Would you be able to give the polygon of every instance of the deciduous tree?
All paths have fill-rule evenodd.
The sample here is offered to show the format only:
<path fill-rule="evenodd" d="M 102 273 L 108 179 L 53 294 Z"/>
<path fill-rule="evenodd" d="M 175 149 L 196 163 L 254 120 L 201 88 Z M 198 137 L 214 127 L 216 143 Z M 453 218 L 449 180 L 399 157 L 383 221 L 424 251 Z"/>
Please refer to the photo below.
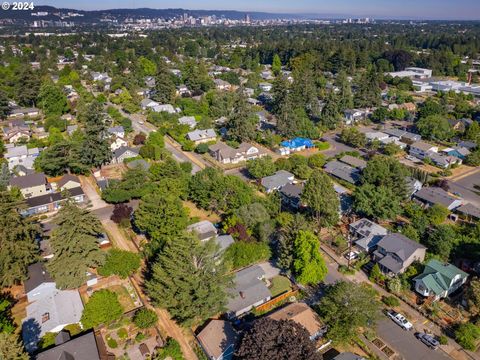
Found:
<path fill-rule="evenodd" d="M 124 310 L 118 299 L 118 295 L 111 291 L 104 289 L 94 292 L 87 303 L 85 305 L 81 319 L 81 323 L 84 328 L 89 329 L 97 326 L 101 324 L 107 324 L 120 318 Z"/>
<path fill-rule="evenodd" d="M 300 231 L 294 241 L 293 262 L 293 270 L 296 276 L 297 281 L 304 285 L 316 285 L 324 279 L 328 272 L 325 262 L 319 251 L 320 244 L 318 238 L 312 232 L 306 231 Z"/>

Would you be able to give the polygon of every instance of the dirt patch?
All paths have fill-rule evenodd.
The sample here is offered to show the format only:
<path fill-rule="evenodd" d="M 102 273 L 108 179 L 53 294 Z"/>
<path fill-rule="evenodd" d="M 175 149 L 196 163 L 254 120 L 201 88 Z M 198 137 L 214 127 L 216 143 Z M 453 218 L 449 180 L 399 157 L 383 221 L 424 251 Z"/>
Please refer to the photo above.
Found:
<path fill-rule="evenodd" d="M 116 179 L 121 180 L 126 170 L 126 167 L 122 164 L 113 164 L 111 165 L 107 165 L 102 167 L 101 172 L 102 176 L 109 179 Z"/>
<path fill-rule="evenodd" d="M 183 205 L 188 209 L 190 217 L 194 218 L 198 218 L 200 221 L 207 220 L 213 223 L 216 223 L 221 221 L 220 217 L 215 213 L 201 209 L 198 208 L 193 202 L 187 201 L 183 201 Z"/>

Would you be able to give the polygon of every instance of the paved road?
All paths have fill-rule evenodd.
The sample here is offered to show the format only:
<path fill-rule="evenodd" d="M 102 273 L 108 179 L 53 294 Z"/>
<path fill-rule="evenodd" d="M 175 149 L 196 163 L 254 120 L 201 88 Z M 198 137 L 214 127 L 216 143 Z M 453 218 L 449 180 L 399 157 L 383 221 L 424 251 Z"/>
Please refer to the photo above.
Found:
<path fill-rule="evenodd" d="M 335 133 L 331 133 L 329 134 L 325 134 L 322 138 L 323 141 L 327 141 L 329 143 L 331 147 L 329 150 L 324 151 L 320 152 L 325 155 L 327 157 L 333 157 L 343 152 L 347 152 L 356 151 L 362 155 L 366 154 L 364 152 L 360 150 L 346 145 L 336 140 L 337 134 Z"/>
<path fill-rule="evenodd" d="M 475 190 L 474 185 L 480 185 L 480 169 L 476 169 L 476 171 L 474 171 L 470 174 L 466 176 L 457 178 L 458 179 L 449 180 L 448 183 L 450 188 L 450 192 L 455 193 L 459 193 L 464 200 L 471 203 L 476 206 L 480 208 L 480 196 L 475 193 L 475 191 L 480 191 L 476 189 Z"/>
<path fill-rule="evenodd" d="M 441 349 L 433 350 L 429 348 L 420 341 L 414 337 L 414 331 L 406 331 L 402 329 L 391 320 L 382 315 L 381 319 L 377 324 L 377 332 L 381 339 L 383 340 L 402 356 L 406 360 L 452 360 L 449 356 L 444 353 Z"/>

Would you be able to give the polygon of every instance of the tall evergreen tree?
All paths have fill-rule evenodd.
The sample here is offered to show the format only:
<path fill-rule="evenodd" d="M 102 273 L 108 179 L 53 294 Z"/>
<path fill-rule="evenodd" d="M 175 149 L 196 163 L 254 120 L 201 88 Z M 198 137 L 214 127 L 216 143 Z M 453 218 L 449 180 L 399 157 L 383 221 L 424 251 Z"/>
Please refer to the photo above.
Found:
<path fill-rule="evenodd" d="M 346 73 L 343 69 L 338 74 L 336 78 L 336 85 L 339 89 L 339 98 L 338 105 L 339 111 L 343 111 L 346 109 L 350 109 L 354 106 L 352 93 L 351 86 Z"/>
<path fill-rule="evenodd" d="M 101 266 L 104 262 L 105 256 L 99 247 L 98 238 L 103 231 L 103 229 L 98 219 L 88 211 L 80 208 L 72 202 L 66 202 L 55 217 L 54 222 L 58 227 L 53 230 L 50 240 L 50 245 L 55 256 L 47 264 L 47 269 L 56 282 L 57 286 L 62 289 L 69 288 L 76 288 L 85 283 L 87 279 L 86 274 L 89 269 Z"/>
<path fill-rule="evenodd" d="M 253 140 L 256 134 L 256 128 L 258 120 L 248 104 L 241 88 L 237 93 L 234 107 L 227 123 L 227 127 L 228 131 L 227 136 L 231 139 L 239 142 Z"/>
<path fill-rule="evenodd" d="M 335 94 L 332 90 L 328 95 L 326 99 L 325 104 L 322 110 L 321 117 L 321 124 L 329 129 L 333 129 L 337 126 L 341 119 L 341 114 L 339 110 L 339 102 Z"/>
<path fill-rule="evenodd" d="M 30 358 L 28 354 L 24 350 L 22 343 L 18 336 L 19 335 L 2 332 L 0 334 L 0 359 L 5 360 L 29 360 Z"/>
<path fill-rule="evenodd" d="M 280 74 L 282 63 L 281 65 L 281 60 L 278 54 L 276 54 L 273 56 L 272 65 L 272 70 L 275 76 L 277 76 Z"/>
<path fill-rule="evenodd" d="M 378 76 L 373 67 L 371 67 L 368 71 L 361 76 L 358 85 L 358 89 L 355 95 L 354 104 L 358 107 L 375 107 L 379 106 L 381 102 L 380 89 L 379 85 Z"/>
<path fill-rule="evenodd" d="M 273 98 L 272 109 L 272 113 L 279 114 L 284 104 L 286 103 L 288 95 L 288 89 L 289 85 L 287 81 L 281 76 L 277 76 L 273 82 L 272 91 Z"/>
<path fill-rule="evenodd" d="M 35 106 L 40 87 L 40 79 L 38 75 L 34 74 L 30 66 L 26 66 L 20 69 L 18 81 L 16 84 L 16 96 L 20 105 L 27 106 Z"/>
<path fill-rule="evenodd" d="M 156 305 L 167 309 L 174 319 L 185 325 L 195 324 L 223 311 L 227 301 L 227 289 L 232 286 L 232 277 L 227 274 L 227 269 L 222 260 L 215 256 L 218 251 L 218 247 L 213 240 L 203 244 L 192 234 L 183 233 L 176 238 L 175 242 L 167 243 L 152 268 L 152 277 L 146 284 L 147 292 Z"/>
<path fill-rule="evenodd" d="M 81 156 L 81 160 L 83 164 L 93 167 L 98 167 L 109 162 L 111 159 L 112 155 L 108 138 L 107 130 L 109 123 L 101 106 L 98 102 L 93 102 L 88 108 L 85 115 L 85 135 L 83 143 L 83 150 Z"/>
<path fill-rule="evenodd" d="M 10 113 L 10 109 L 8 97 L 4 91 L 0 90 L 0 120 L 5 120 L 9 114 Z"/>
<path fill-rule="evenodd" d="M 0 191 L 0 287 L 10 286 L 26 279 L 27 267 L 36 260 L 37 248 L 35 242 L 35 238 L 38 234 L 39 230 L 37 226 L 31 222 L 31 220 L 20 215 L 20 211 L 25 208 L 24 203 L 8 191 Z"/>
<path fill-rule="evenodd" d="M 330 226 L 335 224 L 339 219 L 339 207 L 340 205 L 338 197 L 333 187 L 333 185 L 328 175 L 321 171 L 315 171 L 307 181 L 301 196 L 302 200 L 309 208 L 318 225 L 321 226 Z"/>
<path fill-rule="evenodd" d="M 39 107 L 43 110 L 46 115 L 60 115 L 64 113 L 67 109 L 67 99 L 65 95 L 61 90 L 61 89 L 54 84 L 50 82 L 46 82 L 40 87 L 40 91 L 38 97 L 38 103 Z"/>
<path fill-rule="evenodd" d="M 152 94 L 152 99 L 161 103 L 166 104 L 170 103 L 174 100 L 175 96 L 176 90 L 175 84 L 173 80 L 172 75 L 166 68 L 161 68 L 155 78 L 155 91 L 153 95 Z"/>

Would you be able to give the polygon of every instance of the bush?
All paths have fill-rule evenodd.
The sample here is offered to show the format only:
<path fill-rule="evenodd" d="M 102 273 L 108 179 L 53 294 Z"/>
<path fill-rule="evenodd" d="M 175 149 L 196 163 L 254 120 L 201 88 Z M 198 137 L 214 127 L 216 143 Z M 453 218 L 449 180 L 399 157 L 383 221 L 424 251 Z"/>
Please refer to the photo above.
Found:
<path fill-rule="evenodd" d="M 108 337 L 107 340 L 107 344 L 110 348 L 114 349 L 118 347 L 118 344 L 116 340 L 110 337 Z"/>
<path fill-rule="evenodd" d="M 136 342 L 140 342 L 142 341 L 146 338 L 145 334 L 144 334 L 141 332 L 140 332 L 135 336 L 135 340 Z"/>
<path fill-rule="evenodd" d="M 315 142 L 315 147 L 320 151 L 326 150 L 330 148 L 330 144 L 327 142 L 317 141 L 319 142 Z"/>
<path fill-rule="evenodd" d="M 271 256 L 271 252 L 270 248 L 267 243 L 261 242 L 250 242 L 238 241 L 230 246 L 226 251 L 224 257 L 226 261 L 230 262 L 233 268 L 236 269 L 240 268 L 256 263 L 260 261 L 268 260 Z"/>
<path fill-rule="evenodd" d="M 460 324 L 455 332 L 455 339 L 465 350 L 475 351 L 477 347 L 477 343 L 480 338 L 480 328 L 472 323 L 463 323 L 465 324 Z"/>
<path fill-rule="evenodd" d="M 178 342 L 172 338 L 168 338 L 165 347 L 159 350 L 157 359 L 162 360 L 163 360 L 169 357 L 174 360 L 184 360 L 184 359 L 180 346 Z"/>
<path fill-rule="evenodd" d="M 99 325 L 109 323 L 120 318 L 123 313 L 123 309 L 118 299 L 118 295 L 115 293 L 105 289 L 103 289 L 93 293 L 89 300 L 85 305 L 81 319 L 82 324 L 85 329 L 89 329 Z"/>
<path fill-rule="evenodd" d="M 399 299 L 394 296 L 383 296 L 382 298 L 382 302 L 386 305 L 390 307 L 396 307 L 400 305 L 400 303 Z"/>
<path fill-rule="evenodd" d="M 198 145 L 197 146 L 195 149 L 195 153 L 196 152 L 200 154 L 204 154 L 207 153 L 209 149 L 209 145 L 205 143 L 202 143 Z"/>
<path fill-rule="evenodd" d="M 117 249 L 111 249 L 108 253 L 106 259 L 105 264 L 97 270 L 101 276 L 117 275 L 122 278 L 126 278 L 131 275 L 139 269 L 141 262 L 139 255 L 135 253 L 123 250 Z"/>
<path fill-rule="evenodd" d="M 117 335 L 121 340 L 122 338 L 122 340 L 127 338 L 128 337 L 128 333 L 126 329 L 124 328 L 119 328 L 121 329 L 117 330 Z"/>
<path fill-rule="evenodd" d="M 136 312 L 133 320 L 136 326 L 143 329 L 149 328 L 155 325 L 155 324 L 158 320 L 158 317 L 155 311 L 148 309 L 142 308 Z"/>
<path fill-rule="evenodd" d="M 344 265 L 339 265 L 338 267 L 338 271 L 343 274 L 346 275 L 354 275 L 355 273 L 355 269 L 353 268 L 348 268 L 348 266 Z"/>
<path fill-rule="evenodd" d="M 447 336 L 443 335 L 441 335 L 438 339 L 438 340 L 441 346 L 442 345 L 446 345 L 448 344 L 448 340 Z"/>

